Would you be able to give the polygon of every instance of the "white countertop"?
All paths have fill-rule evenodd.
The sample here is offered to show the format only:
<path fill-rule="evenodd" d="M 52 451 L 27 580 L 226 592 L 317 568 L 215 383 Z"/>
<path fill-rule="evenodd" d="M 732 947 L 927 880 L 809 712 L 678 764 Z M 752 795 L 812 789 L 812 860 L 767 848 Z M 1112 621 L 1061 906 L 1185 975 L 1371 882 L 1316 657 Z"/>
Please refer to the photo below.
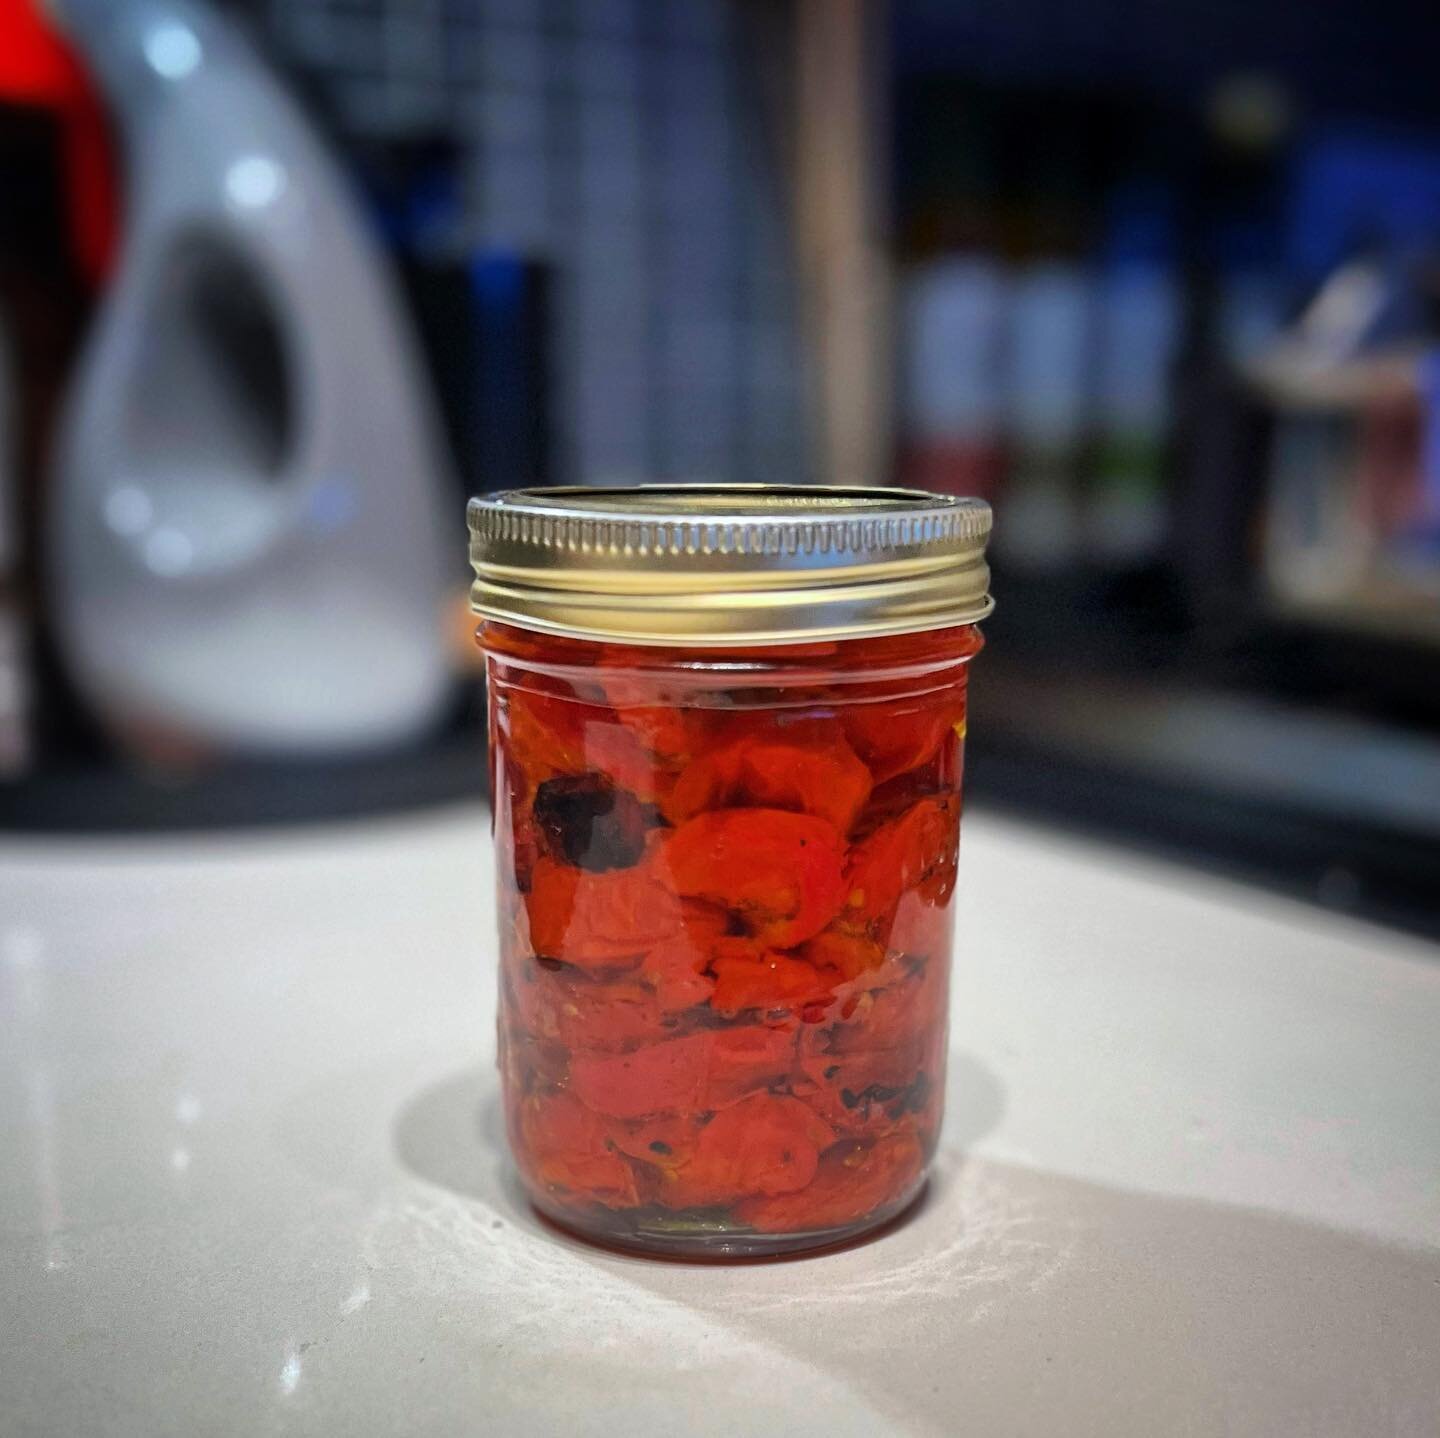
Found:
<path fill-rule="evenodd" d="M 704 1268 L 608 1255 L 544 1230 L 509 1185 L 496 1106 L 488 840 L 477 808 L 424 818 L 264 838 L 0 843 L 0 1429 L 8 1438 L 235 1434 L 701 1434 L 1426 1435 L 1440 1431 L 1440 949 L 1236 887 L 975 813 L 968 816 L 945 1147 L 925 1203 L 881 1241 L 818 1259 Z"/>

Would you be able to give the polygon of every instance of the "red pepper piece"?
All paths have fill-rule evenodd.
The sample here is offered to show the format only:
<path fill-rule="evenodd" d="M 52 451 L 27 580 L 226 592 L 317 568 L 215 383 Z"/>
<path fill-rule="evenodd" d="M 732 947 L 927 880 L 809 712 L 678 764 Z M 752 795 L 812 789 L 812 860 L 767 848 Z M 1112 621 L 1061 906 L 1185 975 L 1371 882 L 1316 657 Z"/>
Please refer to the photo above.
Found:
<path fill-rule="evenodd" d="M 666 707 L 630 705 L 619 707 L 619 701 L 612 696 L 621 723 L 633 732 L 644 746 L 668 766 L 677 767 L 690 760 L 695 745 L 695 735 L 684 711 Z"/>
<path fill-rule="evenodd" d="M 621 1152 L 664 1170 L 673 1170 L 690 1160 L 702 1130 L 703 1120 L 697 1114 L 663 1116 L 628 1122 L 611 1120 L 608 1127 L 611 1144 Z"/>
<path fill-rule="evenodd" d="M 868 1147 L 833 1148 L 822 1157 L 814 1181 L 797 1192 L 752 1198 L 742 1201 L 734 1210 L 736 1217 L 762 1232 L 822 1231 L 852 1223 L 903 1198 L 923 1170 L 923 1147 L 912 1134 L 887 1135 Z"/>
<path fill-rule="evenodd" d="M 507 829 L 511 836 L 508 851 L 502 846 L 503 872 L 513 873 L 516 887 L 523 892 L 528 892 L 533 880 L 533 871 L 540 854 L 539 838 L 527 803 L 522 813 L 517 813 L 513 825 Z"/>
<path fill-rule="evenodd" d="M 693 762 L 682 772 L 662 806 L 671 823 L 680 823 L 703 811 L 733 807 L 758 806 L 813 814 L 830 821 L 842 833 L 848 831 L 871 793 L 871 774 L 847 743 L 836 720 L 810 719 L 784 725 L 773 721 L 741 733 Z"/>
<path fill-rule="evenodd" d="M 934 1128 L 938 1115 L 945 1056 L 947 965 L 942 957 L 915 970 L 895 959 L 842 989 L 843 1001 L 825 1024 L 800 1034 L 800 1056 L 791 1088 L 839 1131 L 851 1137 L 922 1125 Z"/>
<path fill-rule="evenodd" d="M 931 961 L 914 973 L 901 969 L 889 983 L 860 993 L 847 1018 L 842 1018 L 821 1032 L 814 1043 L 825 1045 L 823 1051 L 836 1055 L 861 1054 L 874 1051 L 901 1051 L 916 1042 L 917 1036 L 943 1020 L 947 1012 L 948 977 L 946 964 Z M 899 966 L 892 962 L 885 972 L 893 973 Z"/>
<path fill-rule="evenodd" d="M 655 764 L 634 733 L 621 724 L 613 711 L 602 705 L 528 689 L 510 689 L 497 707 L 497 720 L 510 762 L 519 766 L 531 794 L 546 780 L 557 775 L 578 775 L 598 771 L 617 787 L 629 791 L 642 802 L 652 802 L 655 796 Z"/>
<path fill-rule="evenodd" d="M 913 960 L 944 960 L 950 952 L 953 927 L 953 910 L 949 904 L 930 902 L 923 898 L 923 888 L 903 895 L 886 930 L 884 925 L 877 925 L 877 933 L 889 954 Z"/>
<path fill-rule="evenodd" d="M 852 932 L 845 927 L 843 919 L 814 937 L 802 949 L 803 956 L 812 964 L 820 968 L 833 970 L 846 980 L 851 980 L 882 965 L 886 956 L 885 947 L 867 934 Z"/>
<path fill-rule="evenodd" d="M 831 999 L 834 985 L 841 978 L 837 973 L 822 974 L 811 963 L 769 950 L 758 949 L 748 941 L 730 939 L 716 945 L 713 967 L 716 978 L 714 992 L 710 999 L 711 1007 L 724 1014 L 733 1015 L 750 1008 L 768 1011 L 794 1008 Z"/>
<path fill-rule="evenodd" d="M 847 898 L 832 924 L 806 944 L 801 953 L 811 963 L 836 970 L 848 981 L 879 968 L 890 955 L 943 959 L 948 954 L 951 928 L 950 912 L 944 903 L 954 882 L 956 833 L 953 800 L 930 798 L 921 801 L 853 847 L 846 871 Z"/>
<path fill-rule="evenodd" d="M 662 851 L 677 892 L 726 908 L 738 917 L 752 937 L 765 946 L 782 949 L 797 946 L 824 927 L 839 906 L 845 893 L 841 872 L 843 848 L 839 832 L 824 819 L 764 808 L 720 810 L 701 814 L 675 831 Z"/>
<path fill-rule="evenodd" d="M 519 1102 L 515 1125 L 520 1153 L 528 1156 L 533 1177 L 548 1189 L 562 1189 L 573 1199 L 599 1202 L 614 1207 L 631 1207 L 639 1200 L 634 1172 L 627 1161 L 609 1148 L 604 1122 L 568 1094 L 529 1095 Z"/>
<path fill-rule="evenodd" d="M 525 792 L 523 776 L 512 766 L 494 771 L 492 830 L 497 848 L 499 881 L 503 890 L 526 892 L 530 885 L 534 864 L 539 855 L 539 837 L 536 833 L 530 804 Z"/>
<path fill-rule="evenodd" d="M 520 769 L 533 786 L 555 773 L 583 773 L 586 769 L 584 748 L 583 707 L 572 700 L 561 696 L 517 688 L 505 691 L 499 700 L 496 715 L 508 760 Z"/>
<path fill-rule="evenodd" d="M 788 1029 L 757 1026 L 715 1030 L 710 1037 L 709 1068 L 704 1085 L 703 1108 L 721 1109 L 786 1075 L 793 1066 L 796 1052 L 796 1034 Z"/>
<path fill-rule="evenodd" d="M 946 896 L 953 885 L 958 839 L 958 803 L 953 797 L 922 799 L 898 818 L 880 827 L 854 847 L 845 873 L 847 896 L 843 919 L 848 924 L 868 923 L 889 913 L 905 891 L 927 884 L 937 898 Z"/>
<path fill-rule="evenodd" d="M 646 749 L 673 768 L 689 760 L 706 727 L 704 711 L 663 702 L 667 689 L 675 681 L 662 675 L 645 673 L 645 665 L 654 657 L 636 648 L 621 646 L 604 646 L 598 670 L 607 701 L 616 711 L 621 723 L 634 732 Z"/>
<path fill-rule="evenodd" d="M 572 1050 L 613 1051 L 671 1037 L 674 1023 L 651 990 L 638 982 L 597 983 L 572 968 L 550 973 L 532 960 L 521 960 L 521 968 L 509 990 L 513 1007 L 512 1018 L 527 1036 L 557 1042 Z"/>
<path fill-rule="evenodd" d="M 628 986 L 605 986 L 612 993 L 579 996 L 579 1001 L 562 1000 L 558 1021 L 560 1041 L 573 1051 L 589 1050 L 615 1050 L 638 1043 L 650 1042 L 670 1036 L 665 1013 L 653 998 Z"/>
<path fill-rule="evenodd" d="M 703 971 L 708 961 L 687 939 L 667 940 L 646 954 L 641 970 L 642 980 L 651 987 L 662 1012 L 675 1013 L 709 1001 L 714 989 L 714 980 Z"/>
<path fill-rule="evenodd" d="M 574 1093 L 596 1112 L 617 1118 L 640 1118 L 650 1114 L 700 1112 L 726 1107 L 787 1073 L 794 1063 L 795 1035 L 784 1031 L 755 1027 L 740 1029 L 705 1031 L 639 1048 L 630 1053 L 607 1055 L 577 1053 L 570 1066 Z"/>
<path fill-rule="evenodd" d="M 588 969 L 633 965 L 649 950 L 680 932 L 681 918 L 679 902 L 666 886 L 657 881 L 651 865 L 643 864 L 631 869 L 592 874 L 544 857 L 534 864 L 530 893 L 526 897 L 531 942 L 536 954 Z"/>
<path fill-rule="evenodd" d="M 937 1075 L 926 1065 L 936 1049 L 930 1034 L 920 1034 L 899 1049 L 867 1049 L 851 1055 L 828 1054 L 800 1059 L 798 1076 L 792 1081 L 793 1091 L 840 1134 L 849 1137 L 874 1136 L 887 1132 L 914 1129 L 923 1118 L 933 1120 L 940 1093 Z"/>
<path fill-rule="evenodd" d="M 715 987 L 714 980 L 704 972 L 710 965 L 716 943 L 724 937 L 729 921 L 724 912 L 694 900 L 681 900 L 681 932 L 649 950 L 641 964 L 640 979 L 653 993 L 663 1011 L 674 1012 L 708 1001 Z"/>
<path fill-rule="evenodd" d="M 633 732 L 617 720 L 612 710 L 595 711 L 602 717 L 589 719 L 585 725 L 585 745 L 589 768 L 603 773 L 620 789 L 628 790 L 643 803 L 654 803 L 661 789 L 663 776 L 657 771 L 654 761 Z"/>
<path fill-rule="evenodd" d="M 876 785 L 926 764 L 952 734 L 963 733 L 965 711 L 964 690 L 957 690 L 951 702 L 938 703 L 928 697 L 921 707 L 910 707 L 910 701 L 860 704 L 845 708 L 842 717 L 845 734 L 855 753 L 865 762 Z"/>
<path fill-rule="evenodd" d="M 708 1207 L 728 1203 L 750 1194 L 780 1195 L 804 1188 L 816 1175 L 820 1152 L 834 1141 L 834 1132 L 803 1104 L 792 1097 L 756 1094 L 719 1113 L 700 1130 L 691 1158 L 667 1174 L 657 1194 L 660 1202 L 670 1208 Z"/>
<path fill-rule="evenodd" d="M 865 1044 L 863 1031 L 855 1029 L 857 1040 L 852 1048 L 819 1053 L 807 1048 L 799 1061 L 799 1068 L 808 1085 L 834 1089 L 837 1094 L 846 1088 L 855 1094 L 877 1083 L 882 1088 L 905 1088 L 920 1068 L 920 1057 L 926 1050 L 926 1034 L 906 1034 L 900 1044 L 879 1048 Z"/>
<path fill-rule="evenodd" d="M 709 1068 L 712 1034 L 699 1033 L 638 1048 L 630 1053 L 615 1055 L 575 1054 L 570 1070 L 575 1094 L 595 1112 L 617 1118 L 638 1118 L 653 1114 L 702 1110 Z"/>

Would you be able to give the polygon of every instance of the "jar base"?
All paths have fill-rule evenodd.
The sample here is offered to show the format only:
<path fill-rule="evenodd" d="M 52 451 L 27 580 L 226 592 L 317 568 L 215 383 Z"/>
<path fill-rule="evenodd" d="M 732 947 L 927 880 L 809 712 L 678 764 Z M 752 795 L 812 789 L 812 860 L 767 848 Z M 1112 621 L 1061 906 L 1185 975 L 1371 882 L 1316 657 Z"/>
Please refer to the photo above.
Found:
<path fill-rule="evenodd" d="M 531 1192 L 529 1201 L 541 1218 L 567 1234 L 599 1248 L 657 1259 L 725 1263 L 819 1255 L 881 1236 L 882 1232 L 903 1221 L 923 1196 L 927 1178 L 923 1176 L 899 1198 L 858 1220 L 827 1228 L 777 1233 L 760 1232 L 718 1217 L 688 1216 L 655 1209 L 579 1214 L 551 1204 Z"/>

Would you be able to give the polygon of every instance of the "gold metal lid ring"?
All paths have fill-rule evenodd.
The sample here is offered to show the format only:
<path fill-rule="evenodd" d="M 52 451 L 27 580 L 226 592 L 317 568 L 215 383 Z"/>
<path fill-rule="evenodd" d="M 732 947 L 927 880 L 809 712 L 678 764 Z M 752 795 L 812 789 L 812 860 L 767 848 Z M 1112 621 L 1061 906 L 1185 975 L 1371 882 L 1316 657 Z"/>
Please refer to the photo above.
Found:
<path fill-rule="evenodd" d="M 992 611 L 984 552 L 991 525 L 990 507 L 983 501 L 903 489 L 719 484 L 517 489 L 470 500 L 468 508 L 473 611 L 489 619 L 556 634 L 642 644 L 685 646 L 760 645 L 912 632 L 976 622 Z"/>

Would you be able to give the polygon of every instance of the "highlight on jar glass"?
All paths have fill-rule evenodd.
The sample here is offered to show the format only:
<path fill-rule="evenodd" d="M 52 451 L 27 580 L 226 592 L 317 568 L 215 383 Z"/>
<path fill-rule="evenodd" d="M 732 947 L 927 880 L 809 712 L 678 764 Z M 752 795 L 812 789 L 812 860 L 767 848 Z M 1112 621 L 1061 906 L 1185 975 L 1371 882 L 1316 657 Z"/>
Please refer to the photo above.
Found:
<path fill-rule="evenodd" d="M 990 606 L 984 551 L 991 515 L 983 502 L 904 490 L 761 486 L 646 486 L 512 491 L 470 501 L 472 600 L 487 661 L 500 941 L 499 1063 L 511 1150 L 530 1201 L 551 1220 L 593 1239 L 634 1250 L 684 1256 L 756 1256 L 831 1245 L 887 1223 L 919 1196 L 942 1118 L 968 665 Z"/>

